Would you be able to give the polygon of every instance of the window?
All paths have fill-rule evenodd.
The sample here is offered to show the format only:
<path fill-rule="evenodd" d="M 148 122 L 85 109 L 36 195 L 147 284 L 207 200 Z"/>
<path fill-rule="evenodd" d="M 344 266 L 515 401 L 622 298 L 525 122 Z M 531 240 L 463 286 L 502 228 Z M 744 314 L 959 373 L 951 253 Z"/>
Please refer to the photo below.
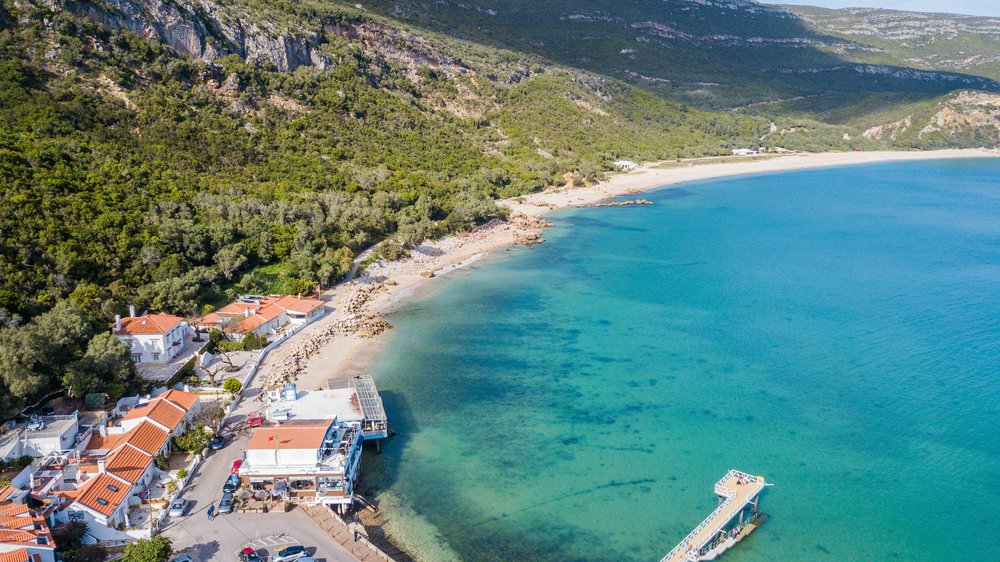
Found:
<path fill-rule="evenodd" d="M 119 490 L 120 489 L 116 486 L 112 484 L 108 484 L 107 486 L 110 491 L 114 492 L 118 492 Z"/>
<path fill-rule="evenodd" d="M 152 353 L 152 358 L 154 361 L 158 361 L 160 357 L 160 354 L 158 353 L 154 353 L 153 355 Z"/>
<path fill-rule="evenodd" d="M 132 357 L 132 361 L 135 363 L 141 362 L 142 357 L 141 354 L 133 354 Z"/>
<path fill-rule="evenodd" d="M 109 505 L 109 502 L 103 498 L 99 498 L 95 501 L 99 504 L 103 506 L 105 506 Z"/>
<path fill-rule="evenodd" d="M 331 491 L 339 491 L 343 490 L 343 480 L 339 477 L 319 477 L 319 489 L 324 492 Z"/>

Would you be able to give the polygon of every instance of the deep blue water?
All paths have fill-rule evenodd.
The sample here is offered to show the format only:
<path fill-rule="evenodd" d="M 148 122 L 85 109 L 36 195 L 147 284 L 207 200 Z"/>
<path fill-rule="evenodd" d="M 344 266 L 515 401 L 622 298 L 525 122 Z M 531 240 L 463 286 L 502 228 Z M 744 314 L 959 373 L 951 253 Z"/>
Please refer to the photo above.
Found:
<path fill-rule="evenodd" d="M 658 560 L 716 505 L 711 485 L 731 467 L 763 475 L 776 485 L 766 491 L 760 504 L 771 520 L 723 558 L 733 562 L 788 560 L 1000 560 L 1000 232 L 1000 163 L 992 159 L 874 165 L 747 177 L 690 184 L 651 193 L 652 207 L 594 208 L 554 213 L 546 244 L 513 250 L 451 275 L 433 292 L 393 316 L 392 340 L 373 370 L 398 436 L 365 462 L 367 484 L 393 515 L 389 531 L 422 559 L 507 560 Z"/>

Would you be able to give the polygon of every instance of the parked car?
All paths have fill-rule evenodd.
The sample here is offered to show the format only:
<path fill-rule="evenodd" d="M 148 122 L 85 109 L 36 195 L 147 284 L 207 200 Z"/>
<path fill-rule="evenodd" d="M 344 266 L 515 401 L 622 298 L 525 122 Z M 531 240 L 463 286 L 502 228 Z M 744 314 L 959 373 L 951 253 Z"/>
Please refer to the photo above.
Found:
<path fill-rule="evenodd" d="M 239 476 L 233 473 L 227 480 L 224 485 L 223 489 L 224 493 L 231 493 L 236 491 L 239 487 L 240 483 Z"/>
<path fill-rule="evenodd" d="M 261 557 L 257 554 L 255 550 L 249 547 L 244 547 L 238 554 L 238 559 L 242 562 L 262 562 Z"/>
<path fill-rule="evenodd" d="M 254 412 L 248 415 L 247 419 L 249 427 L 253 428 L 261 426 L 263 422 L 263 418 L 260 412 Z"/>
<path fill-rule="evenodd" d="M 273 562 L 289 562 L 299 560 L 308 556 L 304 546 L 298 545 L 292 545 L 294 546 L 289 546 L 279 551 L 273 558 Z"/>
<path fill-rule="evenodd" d="M 186 555 L 182 555 L 172 559 L 171 562 L 194 562 L 192 558 L 190 556 Z"/>
<path fill-rule="evenodd" d="M 171 502 L 168 512 L 168 515 L 172 517 L 182 517 L 186 512 L 189 506 L 189 500 L 181 498 L 178 498 Z"/>
<path fill-rule="evenodd" d="M 300 558 L 297 562 L 315 562 L 315 559 L 312 557 L 307 556 L 307 557 Z"/>
<path fill-rule="evenodd" d="M 242 460 L 237 460 L 233 462 L 231 470 L 231 474 L 235 475 L 238 474 L 238 471 L 242 464 Z"/>
<path fill-rule="evenodd" d="M 232 512 L 233 506 L 233 494 L 228 492 L 222 496 L 217 509 L 217 512 L 221 514 L 227 514 Z"/>
<path fill-rule="evenodd" d="M 209 447 L 213 450 L 221 450 L 224 446 L 226 441 L 224 437 L 219 434 L 211 439 L 209 443 Z"/>
<path fill-rule="evenodd" d="M 39 413 L 43 416 L 51 416 L 55 414 L 55 410 L 53 407 L 49 406 L 45 406 L 40 409 Z"/>

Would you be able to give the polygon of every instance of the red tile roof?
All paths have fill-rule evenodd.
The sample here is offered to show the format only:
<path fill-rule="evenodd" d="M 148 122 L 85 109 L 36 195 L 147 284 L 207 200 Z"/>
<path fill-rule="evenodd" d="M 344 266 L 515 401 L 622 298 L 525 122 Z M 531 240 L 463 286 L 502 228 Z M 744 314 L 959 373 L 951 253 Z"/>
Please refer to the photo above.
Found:
<path fill-rule="evenodd" d="M 130 485 L 109 474 L 99 474 L 86 482 L 77 490 L 76 501 L 85 506 L 106 516 L 111 515 L 128 495 L 131 489 Z"/>
<path fill-rule="evenodd" d="M 106 464 L 106 469 L 116 476 L 132 484 L 137 483 L 153 459 L 149 454 L 130 446 L 126 445 L 118 449 L 113 453 L 109 455 Z"/>
<path fill-rule="evenodd" d="M 32 559 L 25 547 L 8 552 L 0 553 L 0 562 L 31 562 Z"/>
<path fill-rule="evenodd" d="M 121 319 L 122 328 L 119 330 L 115 329 L 115 324 L 111 325 L 114 335 L 152 335 L 165 334 L 182 322 L 183 318 L 163 313 L 158 313 L 137 317 L 129 317 Z"/>
<path fill-rule="evenodd" d="M 246 448 L 251 449 L 319 449 L 322 444 L 331 423 L 321 424 L 285 425 L 278 427 L 261 427 L 256 429 Z"/>
<path fill-rule="evenodd" d="M 163 448 L 169 438 L 169 433 L 146 420 L 126 433 L 119 446 L 127 444 L 148 454 L 154 457 Z"/>
<path fill-rule="evenodd" d="M 55 545 L 45 519 L 42 515 L 29 509 L 26 505 L 9 503 L 6 499 L 0 502 L 0 527 L 0 542 L 7 545 L 41 547 L 54 549 Z M 8 486 L 4 490 L 3 498 L 9 497 L 8 489 L 13 489 Z M 27 558 L 20 558 L 19 560 L 27 560 Z M 0 562 L 4 559 L 0 558 Z"/>
<path fill-rule="evenodd" d="M 187 412 L 184 408 L 167 400 L 161 398 L 157 398 L 145 404 L 134 408 L 127 413 L 124 419 L 129 420 L 147 418 L 156 422 L 172 430 L 176 428 Z"/>
<path fill-rule="evenodd" d="M 159 397 L 164 398 L 180 406 L 186 410 L 190 411 L 199 400 L 198 394 L 194 393 L 171 389 Z"/>
<path fill-rule="evenodd" d="M 237 302 L 231 303 L 205 316 L 197 321 L 197 325 L 214 325 L 219 324 L 226 326 L 226 330 L 238 333 L 247 333 L 280 316 L 285 310 L 301 314 L 307 314 L 324 306 L 323 301 L 307 297 L 271 295 L 252 302 Z"/>
<path fill-rule="evenodd" d="M 86 446 L 86 450 L 110 450 L 123 438 L 124 434 L 112 434 L 104 436 L 94 433 Z"/>
<path fill-rule="evenodd" d="M 15 504 L 4 502 L 0 506 L 0 514 L 8 516 L 18 516 L 26 514 L 30 512 L 30 510 L 25 504 Z"/>
<path fill-rule="evenodd" d="M 276 300 L 273 304 L 286 310 L 301 313 L 308 313 L 324 306 L 323 301 L 316 299 L 305 297 L 289 296 L 285 296 Z"/>

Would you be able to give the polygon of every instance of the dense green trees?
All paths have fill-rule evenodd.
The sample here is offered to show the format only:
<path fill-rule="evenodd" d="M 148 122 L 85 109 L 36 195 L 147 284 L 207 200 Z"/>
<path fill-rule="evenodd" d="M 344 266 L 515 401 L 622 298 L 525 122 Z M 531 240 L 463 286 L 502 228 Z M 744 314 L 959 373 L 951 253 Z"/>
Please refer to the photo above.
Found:
<path fill-rule="evenodd" d="M 7 416 L 49 391 L 61 387 L 66 388 L 71 396 L 82 397 L 89 392 L 104 391 L 115 399 L 123 394 L 136 380 L 128 346 L 114 338 L 104 326 L 99 311 L 89 311 L 69 300 L 58 301 L 52 309 L 37 316 L 29 322 L 22 322 L 16 317 L 9 320 L 7 325 L 0 328 L 0 385 L 7 390 L 0 397 L 0 410 Z"/>
<path fill-rule="evenodd" d="M 148 539 L 141 539 L 127 546 L 120 560 L 123 562 L 168 562 L 173 553 L 173 548 L 170 540 L 161 535 Z"/>

